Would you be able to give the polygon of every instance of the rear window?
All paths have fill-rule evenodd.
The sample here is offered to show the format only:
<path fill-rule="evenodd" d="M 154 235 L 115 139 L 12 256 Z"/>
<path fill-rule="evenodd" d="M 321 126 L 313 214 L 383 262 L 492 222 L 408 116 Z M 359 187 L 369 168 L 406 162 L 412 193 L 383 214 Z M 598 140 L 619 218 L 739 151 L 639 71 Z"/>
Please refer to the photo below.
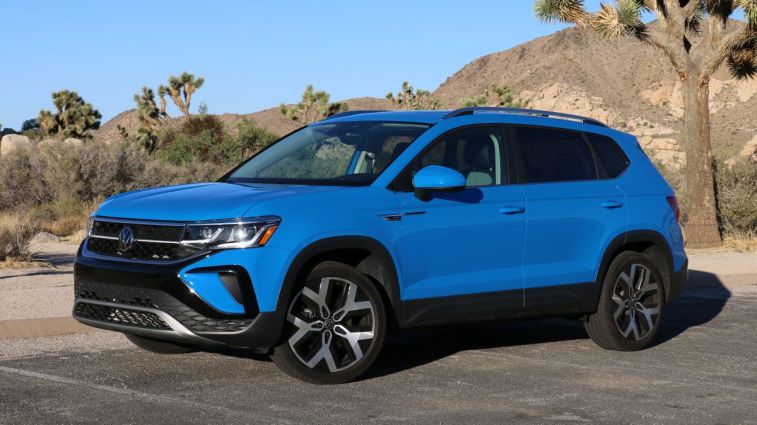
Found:
<path fill-rule="evenodd" d="M 614 178 L 620 175 L 627 167 L 629 162 L 612 139 L 599 135 L 587 133 L 586 135 L 594 151 L 598 157 L 601 166 L 604 170 L 604 176 L 608 178 Z"/>
<path fill-rule="evenodd" d="M 571 181 L 593 180 L 598 178 L 597 172 L 590 149 L 581 134 L 545 128 L 515 127 L 517 149 L 520 165 L 521 182 L 528 183 L 560 182 Z"/>

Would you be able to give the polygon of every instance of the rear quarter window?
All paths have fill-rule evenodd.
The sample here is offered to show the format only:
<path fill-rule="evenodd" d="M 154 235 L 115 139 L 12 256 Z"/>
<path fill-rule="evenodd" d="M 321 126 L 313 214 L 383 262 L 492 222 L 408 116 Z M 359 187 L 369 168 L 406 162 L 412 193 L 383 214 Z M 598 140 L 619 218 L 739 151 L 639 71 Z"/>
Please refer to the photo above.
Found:
<path fill-rule="evenodd" d="M 609 178 L 614 178 L 620 175 L 627 167 L 629 163 L 628 159 L 617 145 L 615 141 L 607 137 L 589 133 L 586 133 L 587 138 L 598 159 L 599 165 L 603 170 L 604 177 Z"/>
<path fill-rule="evenodd" d="M 524 183 L 540 183 L 594 180 L 599 178 L 592 154 L 586 141 L 580 133 L 547 128 L 529 127 L 514 127 L 520 173 L 520 181 Z"/>

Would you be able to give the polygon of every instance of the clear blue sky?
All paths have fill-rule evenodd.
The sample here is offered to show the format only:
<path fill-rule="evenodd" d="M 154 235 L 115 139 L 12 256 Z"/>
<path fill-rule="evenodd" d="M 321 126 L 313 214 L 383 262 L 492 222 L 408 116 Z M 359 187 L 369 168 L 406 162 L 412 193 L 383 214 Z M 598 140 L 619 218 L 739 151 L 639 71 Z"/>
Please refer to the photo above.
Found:
<path fill-rule="evenodd" d="M 314 1 L 304 0 L 276 1 L 61 1 L 3 0 L 0 10 L 0 124 L 19 129 L 23 120 L 35 117 L 40 109 L 52 109 L 51 92 L 63 89 L 74 90 L 100 110 L 105 120 L 133 106 L 133 96 L 144 84 L 154 88 L 166 81 L 169 75 L 187 71 L 206 78 L 206 84 L 193 98 L 193 111 L 204 100 L 212 113 L 249 113 L 285 102 L 295 102 L 309 82 L 331 93 L 334 100 L 360 96 L 383 97 L 389 90 L 396 91 L 404 79 L 417 87 L 432 90 L 467 63 L 483 55 L 508 48 L 562 28 L 537 22 L 532 15 L 532 0 L 387 0 L 375 1 L 343 0 Z M 598 1 L 588 0 L 589 8 L 597 8 Z M 171 106 L 171 115 L 179 113 Z"/>

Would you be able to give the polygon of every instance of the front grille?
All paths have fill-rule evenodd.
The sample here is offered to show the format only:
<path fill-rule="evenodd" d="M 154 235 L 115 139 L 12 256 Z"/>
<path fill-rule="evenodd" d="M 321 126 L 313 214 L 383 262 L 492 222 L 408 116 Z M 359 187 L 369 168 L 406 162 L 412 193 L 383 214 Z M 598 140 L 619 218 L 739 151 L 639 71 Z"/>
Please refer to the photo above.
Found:
<path fill-rule="evenodd" d="M 159 330 L 170 330 L 170 327 L 155 313 L 119 307 L 82 302 L 78 302 L 75 307 L 75 315 L 80 318 L 88 319 L 103 322 L 108 322 L 122 325 Z"/>
<path fill-rule="evenodd" d="M 188 329 L 194 332 L 236 332 L 246 329 L 251 323 L 252 319 L 219 319 L 207 317 L 196 311 L 169 295 L 161 291 L 120 285 L 113 285 L 90 282 L 76 281 L 75 286 L 75 295 L 77 299 L 110 302 L 124 305 L 124 307 L 133 306 L 158 309 L 165 312 L 175 319 Z"/>
<path fill-rule="evenodd" d="M 132 229 L 135 238 L 171 242 L 178 242 L 181 238 L 184 229 L 184 225 L 159 225 L 139 224 L 123 223 L 108 221 L 95 220 L 92 225 L 91 234 L 99 236 L 114 237 L 118 237 L 122 228 L 127 226 Z"/>
<path fill-rule="evenodd" d="M 189 257 L 199 252 L 200 250 L 173 243 L 144 242 L 140 241 L 134 242 L 132 246 L 127 250 L 121 251 L 118 240 L 97 238 L 96 236 L 92 236 L 88 239 L 87 246 L 88 250 L 97 254 L 113 257 L 138 260 L 167 261 L 174 261 Z"/>

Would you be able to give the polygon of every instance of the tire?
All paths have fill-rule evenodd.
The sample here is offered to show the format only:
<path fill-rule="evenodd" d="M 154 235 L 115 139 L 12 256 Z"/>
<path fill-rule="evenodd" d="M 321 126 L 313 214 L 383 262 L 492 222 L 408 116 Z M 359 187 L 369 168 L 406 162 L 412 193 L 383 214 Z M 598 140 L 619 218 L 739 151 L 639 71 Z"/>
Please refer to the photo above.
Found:
<path fill-rule="evenodd" d="M 382 348 L 387 327 L 385 307 L 380 293 L 370 279 L 346 264 L 326 260 L 314 267 L 289 301 L 284 332 L 284 341 L 273 349 L 271 356 L 275 364 L 288 375 L 303 381 L 316 384 L 337 384 L 351 381 L 365 372 L 374 362 Z"/>
<path fill-rule="evenodd" d="M 665 297 L 663 280 L 656 264 L 646 255 L 634 252 L 621 252 L 611 263 L 604 278 L 597 309 L 584 324 L 586 330 L 592 340 L 602 348 L 621 351 L 636 351 L 646 348 L 651 344 L 660 328 Z"/>
<path fill-rule="evenodd" d="M 138 347 L 147 351 L 160 354 L 182 354 L 192 352 L 197 350 L 196 347 L 189 345 L 185 345 L 164 341 L 152 339 L 130 334 L 124 334 L 128 340 Z"/>

